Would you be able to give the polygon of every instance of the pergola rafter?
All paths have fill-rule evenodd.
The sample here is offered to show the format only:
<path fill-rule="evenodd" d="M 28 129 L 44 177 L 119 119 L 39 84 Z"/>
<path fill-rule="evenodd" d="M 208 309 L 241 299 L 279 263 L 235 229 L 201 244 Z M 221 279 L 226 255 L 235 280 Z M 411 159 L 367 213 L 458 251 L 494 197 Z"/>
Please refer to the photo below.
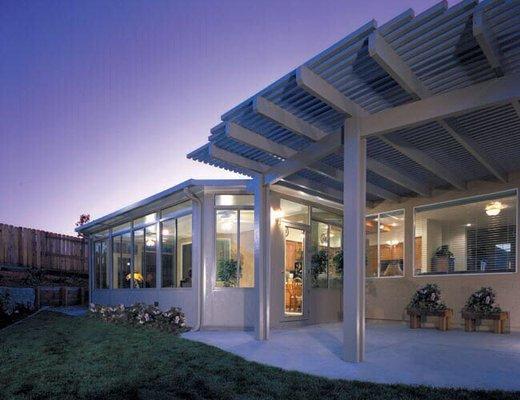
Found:
<path fill-rule="evenodd" d="M 369 54 L 404 90 L 417 99 L 424 99 L 432 96 L 431 92 L 416 75 L 412 70 L 392 48 L 376 30 L 369 36 Z M 490 173 L 503 182 L 507 182 L 507 176 L 500 166 L 486 154 L 475 141 L 468 136 L 464 134 L 454 121 L 442 118 L 438 118 L 437 123 L 452 137 L 487 169 Z M 442 168 L 423 152 L 416 149 L 411 152 L 409 144 L 397 143 L 393 140 L 386 141 L 396 149 L 406 155 L 441 178 L 452 184 L 458 188 L 465 188 L 464 184 L 452 174 L 444 168 Z M 479 28 L 481 32 L 483 28 L 482 15 L 482 9 L 479 13 L 475 9 L 475 13 L 480 15 Z M 489 38 L 488 34 L 485 38 Z"/>
<path fill-rule="evenodd" d="M 488 25 L 485 15 L 485 3 L 481 3 L 473 10 L 473 23 L 472 27 L 473 35 L 483 53 L 497 76 L 500 77 L 504 75 L 501 59 L 501 53 L 500 48 L 494 35 Z"/>

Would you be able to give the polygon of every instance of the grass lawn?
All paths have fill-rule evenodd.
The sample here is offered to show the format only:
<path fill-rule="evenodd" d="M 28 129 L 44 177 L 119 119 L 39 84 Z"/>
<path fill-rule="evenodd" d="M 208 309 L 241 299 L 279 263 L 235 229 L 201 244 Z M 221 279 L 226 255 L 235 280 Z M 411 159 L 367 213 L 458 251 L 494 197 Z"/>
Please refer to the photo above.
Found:
<path fill-rule="evenodd" d="M 188 398 L 201 399 L 280 399 L 432 399 L 519 399 L 519 394 L 503 392 L 477 392 L 376 384 L 325 379 L 294 372 L 288 372 L 250 362 L 216 348 L 179 338 L 169 334 L 149 329 L 141 329 L 109 324 L 86 318 L 74 318 L 48 312 L 42 312 L 29 320 L 0 332 L 0 399 L 75 399 L 79 398 L 142 399 Z"/>

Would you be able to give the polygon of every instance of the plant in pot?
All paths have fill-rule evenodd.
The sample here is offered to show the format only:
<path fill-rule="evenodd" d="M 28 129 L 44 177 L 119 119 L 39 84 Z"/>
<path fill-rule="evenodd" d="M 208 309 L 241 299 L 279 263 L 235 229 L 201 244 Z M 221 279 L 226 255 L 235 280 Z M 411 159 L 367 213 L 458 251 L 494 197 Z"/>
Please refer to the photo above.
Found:
<path fill-rule="evenodd" d="M 236 287 L 238 284 L 239 272 L 237 269 L 237 260 L 233 259 L 220 259 L 217 263 L 217 280 L 222 282 L 223 287 Z"/>
<path fill-rule="evenodd" d="M 312 254 L 311 259 L 311 273 L 313 286 L 316 287 L 320 285 L 318 281 L 319 275 L 326 273 L 328 258 L 328 254 L 326 250 L 320 250 Z"/>
<path fill-rule="evenodd" d="M 465 312 L 472 313 L 484 317 L 494 314 L 498 314 L 503 310 L 497 305 L 495 305 L 496 294 L 494 290 L 490 287 L 483 287 L 472 294 L 468 299 L 463 310 Z"/>
<path fill-rule="evenodd" d="M 343 250 L 341 250 L 335 254 L 332 260 L 335 270 L 338 274 L 342 276 L 343 274 Z"/>
<path fill-rule="evenodd" d="M 450 272 L 454 271 L 455 262 L 455 258 L 453 253 L 449 249 L 449 245 L 442 245 L 437 248 L 433 257 L 432 258 L 432 270 L 435 272 Z"/>
<path fill-rule="evenodd" d="M 408 310 L 423 315 L 433 312 L 439 312 L 447 309 L 446 305 L 441 301 L 441 292 L 437 284 L 427 284 L 416 291 L 407 307 Z"/>

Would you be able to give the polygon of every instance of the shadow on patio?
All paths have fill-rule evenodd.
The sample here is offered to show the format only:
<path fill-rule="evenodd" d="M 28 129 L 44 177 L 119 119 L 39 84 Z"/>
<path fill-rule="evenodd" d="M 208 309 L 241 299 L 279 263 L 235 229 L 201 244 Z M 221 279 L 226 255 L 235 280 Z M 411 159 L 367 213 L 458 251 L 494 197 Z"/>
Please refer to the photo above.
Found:
<path fill-rule="evenodd" d="M 254 332 L 234 331 L 206 331 L 185 333 L 185 338 L 216 346 L 250 360 L 290 370 L 295 370 L 325 377 L 386 383 L 397 383 L 443 387 L 453 387 L 512 390 L 520 390 L 520 332 L 507 335 L 497 335 L 486 332 L 468 333 L 461 330 L 442 332 L 433 329 L 411 330 L 403 323 L 390 323 L 368 322 L 366 332 L 366 352 L 365 363 L 353 364 L 342 361 L 342 332 L 340 324 L 325 324 L 285 330 L 273 330 L 269 341 L 262 342 L 254 340 Z"/>

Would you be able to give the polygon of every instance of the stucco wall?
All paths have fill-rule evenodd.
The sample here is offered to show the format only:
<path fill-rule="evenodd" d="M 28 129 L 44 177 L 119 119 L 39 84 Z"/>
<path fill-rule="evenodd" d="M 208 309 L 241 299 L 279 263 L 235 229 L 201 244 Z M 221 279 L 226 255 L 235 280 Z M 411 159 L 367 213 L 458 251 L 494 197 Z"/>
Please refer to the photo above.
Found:
<path fill-rule="evenodd" d="M 511 319 L 511 329 L 520 330 L 520 273 L 476 274 L 428 276 L 413 277 L 413 251 L 414 231 L 413 210 L 415 206 L 430 204 L 476 195 L 488 194 L 509 189 L 517 189 L 520 185 L 520 176 L 511 176 L 509 184 L 503 184 L 491 182 L 478 182 L 470 184 L 467 191 L 449 191 L 437 193 L 430 198 L 419 198 L 400 203 L 393 203 L 385 202 L 369 212 L 379 212 L 397 209 L 405 209 L 405 258 L 404 262 L 405 276 L 400 278 L 371 278 L 366 280 L 366 318 L 397 320 L 407 320 L 404 310 L 414 291 L 419 287 L 427 283 L 437 283 L 440 287 L 445 303 L 455 311 L 455 324 L 461 324 L 460 311 L 469 295 L 476 290 L 483 286 L 490 286 L 497 291 L 497 301 L 504 310 L 510 311 Z M 518 245 L 518 224 L 517 226 L 517 249 Z"/>

